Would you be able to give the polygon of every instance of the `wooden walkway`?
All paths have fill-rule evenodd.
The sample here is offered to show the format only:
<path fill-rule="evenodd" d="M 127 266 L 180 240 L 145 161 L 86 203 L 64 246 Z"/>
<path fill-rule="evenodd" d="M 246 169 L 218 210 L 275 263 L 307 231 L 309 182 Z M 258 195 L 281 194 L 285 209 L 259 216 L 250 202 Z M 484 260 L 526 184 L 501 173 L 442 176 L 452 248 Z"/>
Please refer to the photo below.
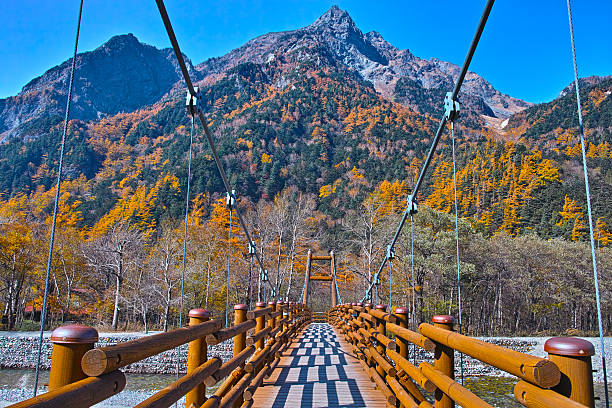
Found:
<path fill-rule="evenodd" d="M 254 393 L 254 407 L 259 408 L 301 407 L 308 408 L 342 407 L 347 408 L 382 408 L 387 406 L 384 396 L 369 379 L 357 359 L 350 354 L 350 347 L 335 331 L 328 323 L 312 323 L 286 351 L 281 358 L 278 366 L 268 380 Z"/>

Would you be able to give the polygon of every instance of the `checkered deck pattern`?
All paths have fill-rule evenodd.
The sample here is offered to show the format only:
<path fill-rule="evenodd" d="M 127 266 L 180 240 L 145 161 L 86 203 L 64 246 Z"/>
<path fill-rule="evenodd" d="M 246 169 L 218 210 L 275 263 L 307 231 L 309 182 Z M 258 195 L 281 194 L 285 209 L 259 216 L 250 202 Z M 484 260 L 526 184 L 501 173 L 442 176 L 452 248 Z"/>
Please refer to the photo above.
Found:
<path fill-rule="evenodd" d="M 269 408 L 294 407 L 317 408 L 332 407 L 355 408 L 366 407 L 371 408 L 386 407 L 386 403 L 382 394 L 377 390 L 364 372 L 357 359 L 349 353 L 350 347 L 340 338 L 328 323 L 312 323 L 284 353 L 276 369 L 271 376 L 255 394 L 253 407 Z"/>

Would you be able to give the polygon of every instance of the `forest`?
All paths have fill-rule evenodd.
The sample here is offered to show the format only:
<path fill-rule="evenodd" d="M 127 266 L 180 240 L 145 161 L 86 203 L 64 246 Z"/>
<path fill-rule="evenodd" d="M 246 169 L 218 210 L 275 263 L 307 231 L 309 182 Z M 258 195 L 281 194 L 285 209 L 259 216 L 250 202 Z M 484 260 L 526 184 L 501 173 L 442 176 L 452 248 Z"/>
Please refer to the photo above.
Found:
<path fill-rule="evenodd" d="M 342 219 L 333 219 L 315 208 L 319 197 L 286 187 L 271 200 L 252 201 L 239 196 L 237 203 L 256 237 L 257 249 L 269 272 L 270 285 L 260 282 L 261 273 L 248 254 L 247 243 L 233 211 L 232 220 L 224 199 L 198 195 L 193 198 L 188 221 L 184 296 L 185 312 L 194 307 L 204 307 L 224 317 L 226 294 L 231 304 L 248 303 L 270 296 L 270 286 L 280 298 L 299 299 L 303 286 L 307 249 L 323 254 L 334 249 L 338 263 L 338 283 L 342 301 L 359 301 L 385 255 L 385 248 L 405 208 L 408 190 L 404 181 L 382 182 L 366 195 L 360 206 Z M 121 197 L 117 204 L 91 228 L 78 227 L 83 216 L 76 201 L 70 204 L 70 195 L 83 188 L 83 177 L 66 184 L 62 193 L 53 265 L 49 316 L 51 328 L 65 321 L 82 321 L 107 330 L 167 330 L 177 326 L 179 318 L 184 223 L 176 219 L 164 218 L 157 224 L 151 214 L 161 196 L 180 193 L 180 182 L 168 174 L 153 187 L 138 189 Z M 533 232 L 514 237 L 507 230 L 488 235 L 477 218 L 463 218 L 459 226 L 464 330 L 474 335 L 510 335 L 546 333 L 589 334 L 597 329 L 589 251 L 587 243 L 560 238 L 543 240 Z M 396 247 L 396 257 L 382 275 L 373 300 L 386 304 L 410 306 L 414 288 L 418 320 L 428 320 L 434 313 L 457 314 L 457 304 L 454 219 L 449 213 L 432 208 L 425 202 L 413 221 L 414 271 L 411 266 L 411 234 L 404 231 Z M 5 329 L 32 329 L 41 306 L 50 220 L 49 213 L 54 191 L 38 191 L 28 196 L 20 195 L 0 203 L 0 274 Z M 600 220 L 596 234 L 606 330 L 610 330 L 612 252 L 609 246 L 612 236 Z M 313 282 L 312 306 L 319 311 L 330 307 L 329 282 Z M 580 208 L 569 198 L 559 218 L 572 234 Z"/>
<path fill-rule="evenodd" d="M 257 250 L 268 271 L 270 284 L 260 284 L 260 269 L 250 261 L 246 239 L 225 204 L 225 194 L 202 130 L 196 128 L 185 268 L 184 315 L 192 307 L 204 307 L 223 317 L 226 295 L 231 303 L 251 303 L 270 294 L 271 286 L 278 297 L 298 300 L 302 291 L 307 250 L 322 254 L 333 249 L 338 261 L 339 290 L 343 301 L 359 301 L 381 262 L 427 152 L 436 123 L 431 113 L 420 113 L 378 95 L 371 84 L 346 73 L 304 65 L 284 74 L 287 86 L 275 87 L 268 68 L 247 62 L 232 69 L 214 83 L 203 87 L 206 115 L 241 210 L 254 235 Z M 586 206 L 577 129 L 572 124 L 571 92 L 549 104 L 537 105 L 512 117 L 503 131 L 484 126 L 480 117 L 471 112 L 457 125 L 457 184 L 464 330 L 474 335 L 592 333 L 596 325 Z M 180 96 L 175 95 L 146 108 L 90 121 L 70 120 L 51 282 L 49 327 L 68 321 L 82 321 L 107 330 L 167 330 L 177 326 L 180 311 L 184 218 L 190 125 Z M 62 123 L 49 118 L 30 124 L 37 137 L 8 140 L 0 145 L 0 303 L 3 310 L 2 327 L 9 330 L 35 328 L 40 317 Z M 414 253 L 412 257 L 410 228 L 405 228 L 395 249 L 397 257 L 382 275 L 376 301 L 410 307 L 414 290 L 418 319 L 426 321 L 435 313 L 457 313 L 453 180 L 450 138 L 442 138 L 425 183 L 418 196 L 420 212 L 413 219 Z M 611 295 L 612 152 L 609 123 L 598 118 L 610 117 L 612 80 L 584 88 L 587 149 L 605 330 L 611 331 L 612 302 Z M 316 282 L 315 310 L 329 308 L 329 283 Z M 405 97 L 416 97 L 404 82 Z"/>

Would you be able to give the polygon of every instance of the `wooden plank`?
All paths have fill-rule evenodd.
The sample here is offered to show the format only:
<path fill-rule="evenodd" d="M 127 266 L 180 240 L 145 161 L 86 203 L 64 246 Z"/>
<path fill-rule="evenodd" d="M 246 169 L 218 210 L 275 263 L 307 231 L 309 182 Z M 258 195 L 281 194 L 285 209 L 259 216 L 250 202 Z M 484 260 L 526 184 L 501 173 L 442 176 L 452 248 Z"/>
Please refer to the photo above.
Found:
<path fill-rule="evenodd" d="M 315 408 L 342 406 L 377 408 L 387 408 L 386 398 L 375 386 L 364 371 L 358 359 L 353 356 L 351 345 L 344 341 L 337 331 L 328 324 L 313 323 L 308 326 L 283 354 L 278 365 L 270 377 L 256 391 L 253 397 L 253 408 L 286 407 L 296 407 L 301 406 Z"/>

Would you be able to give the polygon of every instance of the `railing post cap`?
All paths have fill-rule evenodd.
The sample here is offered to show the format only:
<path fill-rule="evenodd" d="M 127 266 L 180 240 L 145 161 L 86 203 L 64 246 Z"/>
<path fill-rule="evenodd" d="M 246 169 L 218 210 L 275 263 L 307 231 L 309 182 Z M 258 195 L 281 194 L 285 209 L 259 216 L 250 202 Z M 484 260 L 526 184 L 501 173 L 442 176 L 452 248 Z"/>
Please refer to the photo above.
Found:
<path fill-rule="evenodd" d="M 578 357 L 592 356 L 596 353 L 593 344 L 586 340 L 574 337 L 555 337 L 547 340 L 544 345 L 544 350 L 548 353 L 563 356 L 580 356 Z"/>
<path fill-rule="evenodd" d="M 212 313 L 205 309 L 197 308 L 195 309 L 191 309 L 188 314 L 189 317 L 204 319 L 210 318 Z"/>
<path fill-rule="evenodd" d="M 432 321 L 433 323 L 446 324 L 454 324 L 456 319 L 452 316 L 448 315 L 437 315 L 433 316 Z"/>
<path fill-rule="evenodd" d="M 409 312 L 408 308 L 404 307 L 396 307 L 394 311 L 395 314 L 408 314 Z"/>
<path fill-rule="evenodd" d="M 234 306 L 234 310 L 248 310 L 248 308 L 246 304 L 237 304 Z"/>
<path fill-rule="evenodd" d="M 371 308 L 373 306 L 372 303 L 366 302 L 368 303 L 364 303 L 363 306 L 367 308 Z"/>
<path fill-rule="evenodd" d="M 62 326 L 55 329 L 52 333 L 50 339 L 52 343 L 65 344 L 92 344 L 97 342 L 99 338 L 97 330 L 91 327 L 79 324 L 69 324 L 71 325 Z"/>
<path fill-rule="evenodd" d="M 255 306 L 258 308 L 264 308 L 266 306 L 266 302 L 260 301 L 262 302 L 256 302 Z"/>
<path fill-rule="evenodd" d="M 278 303 L 274 301 L 273 301 L 269 301 L 268 304 L 270 306 L 274 306 Z"/>
<path fill-rule="evenodd" d="M 357 306 L 357 303 L 353 302 L 349 304 L 351 305 L 349 306 Z"/>
<path fill-rule="evenodd" d="M 388 306 L 381 304 L 379 304 L 375 306 L 376 309 L 385 311 L 387 307 Z"/>

